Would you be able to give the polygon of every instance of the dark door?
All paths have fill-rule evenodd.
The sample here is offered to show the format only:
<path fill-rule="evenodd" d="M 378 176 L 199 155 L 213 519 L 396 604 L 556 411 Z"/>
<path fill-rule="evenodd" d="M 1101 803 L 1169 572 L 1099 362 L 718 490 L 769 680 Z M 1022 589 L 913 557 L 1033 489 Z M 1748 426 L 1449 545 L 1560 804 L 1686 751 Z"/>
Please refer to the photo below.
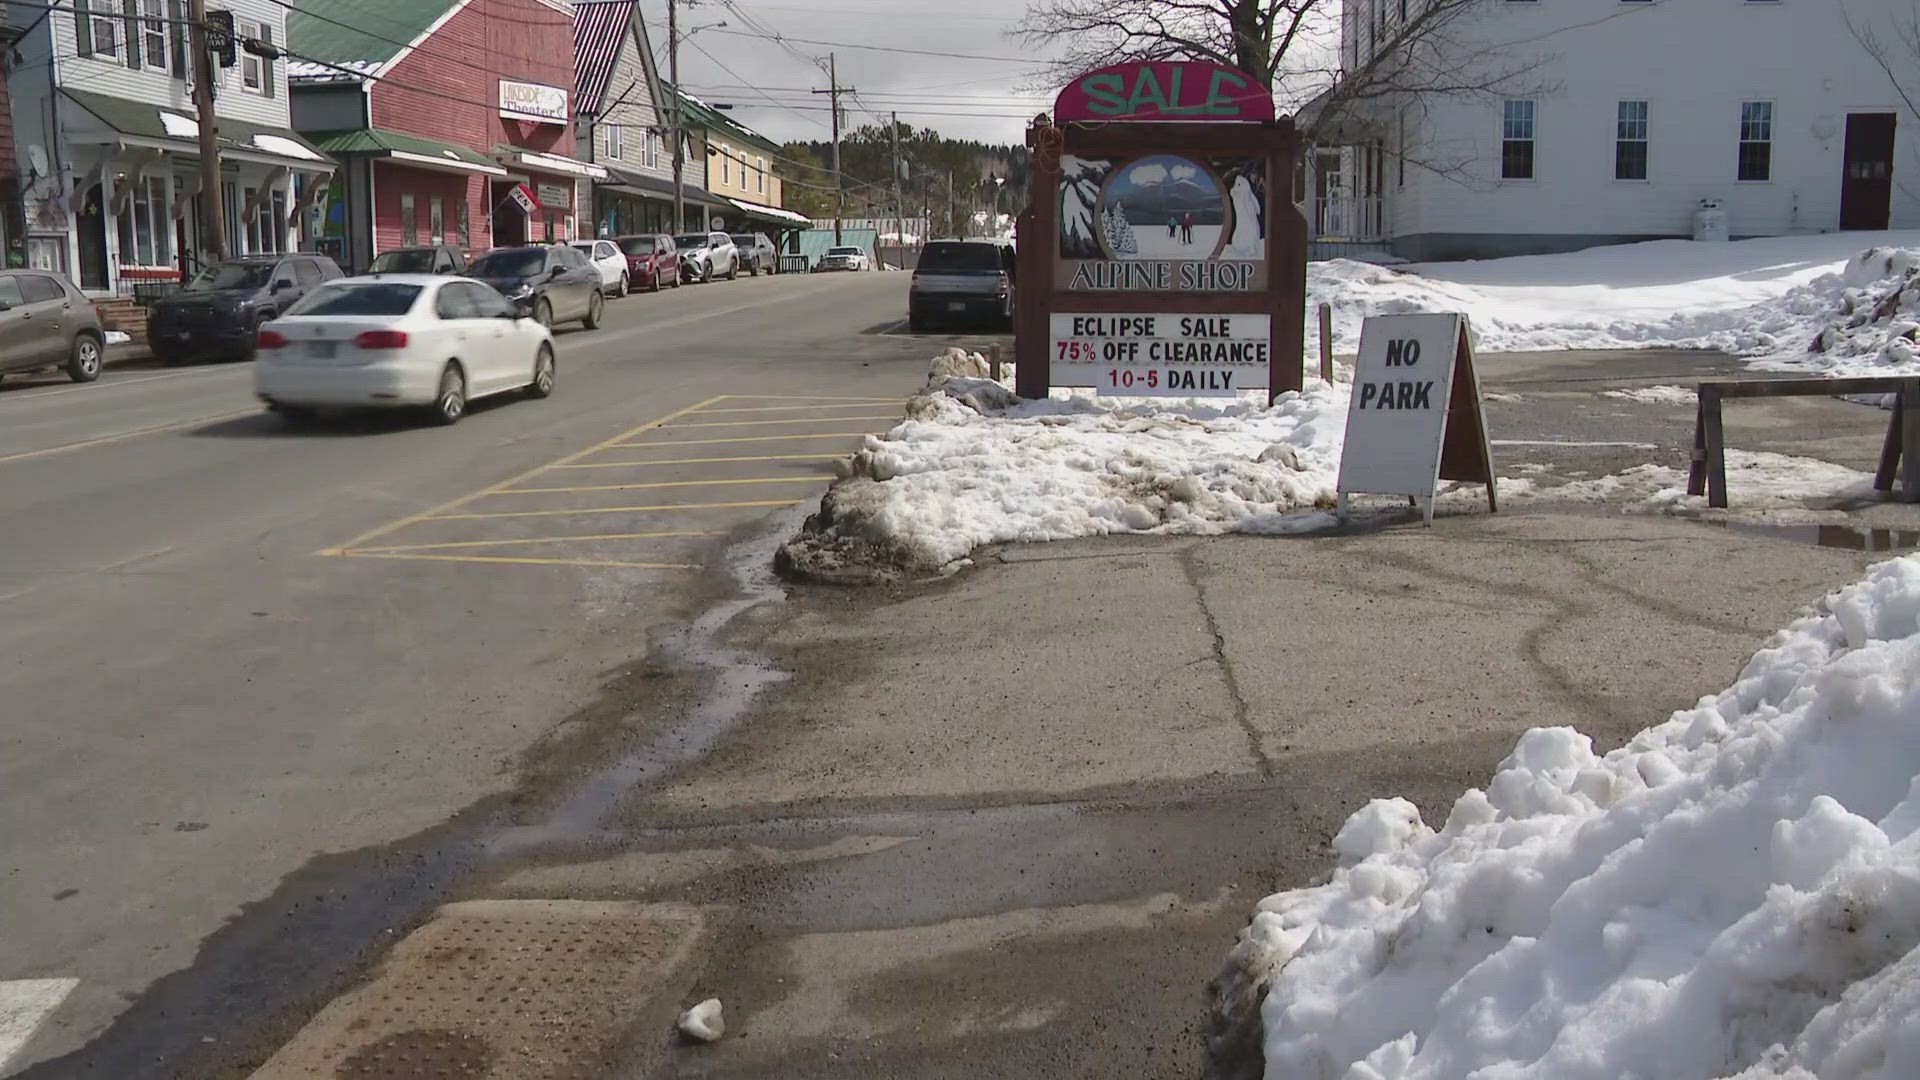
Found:
<path fill-rule="evenodd" d="M 66 359 L 70 348 L 70 330 L 67 325 L 71 304 L 64 288 L 52 278 L 41 274 L 22 272 L 15 276 L 23 301 L 20 311 L 23 324 L 19 329 L 21 357 L 37 362 L 51 364 Z"/>
<path fill-rule="evenodd" d="M 1889 225 L 1896 115 L 1892 113 L 1856 113 L 1847 116 L 1840 222 L 1841 230 L 1885 230 Z"/>
<path fill-rule="evenodd" d="M 82 288 L 102 291 L 108 289 L 108 277 L 106 235 L 106 219 L 102 202 L 102 188 L 96 183 L 82 196 L 77 221 L 79 256 L 80 284 Z"/>

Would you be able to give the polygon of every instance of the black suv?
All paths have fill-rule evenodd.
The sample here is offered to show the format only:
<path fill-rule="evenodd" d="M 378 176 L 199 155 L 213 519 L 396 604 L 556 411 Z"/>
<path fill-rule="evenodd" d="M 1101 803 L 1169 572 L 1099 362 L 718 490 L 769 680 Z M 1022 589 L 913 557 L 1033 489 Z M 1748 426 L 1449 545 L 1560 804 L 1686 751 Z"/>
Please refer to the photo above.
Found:
<path fill-rule="evenodd" d="M 437 245 L 398 248 L 383 252 L 373 260 L 367 274 L 430 274 L 467 275 L 468 261 L 466 254 L 458 248 L 443 244 Z"/>
<path fill-rule="evenodd" d="M 148 345 L 155 358 L 168 365 L 198 354 L 252 359 L 258 326 L 276 317 L 322 282 L 343 277 L 341 270 L 329 257 L 313 254 L 242 256 L 207 267 L 179 290 L 151 304 L 147 314 Z"/>

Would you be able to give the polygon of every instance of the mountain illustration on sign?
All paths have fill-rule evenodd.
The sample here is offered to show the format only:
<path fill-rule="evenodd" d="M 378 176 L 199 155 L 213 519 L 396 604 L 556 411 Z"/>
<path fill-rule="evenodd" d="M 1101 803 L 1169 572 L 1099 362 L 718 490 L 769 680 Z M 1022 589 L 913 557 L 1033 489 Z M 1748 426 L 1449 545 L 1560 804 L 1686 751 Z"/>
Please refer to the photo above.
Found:
<path fill-rule="evenodd" d="M 1098 197 L 1098 215 L 1102 224 L 1100 239 L 1106 255 L 1112 259 L 1215 259 L 1234 215 L 1225 190 L 1210 168 L 1177 155 L 1152 155 L 1115 167 L 1107 175 Z"/>

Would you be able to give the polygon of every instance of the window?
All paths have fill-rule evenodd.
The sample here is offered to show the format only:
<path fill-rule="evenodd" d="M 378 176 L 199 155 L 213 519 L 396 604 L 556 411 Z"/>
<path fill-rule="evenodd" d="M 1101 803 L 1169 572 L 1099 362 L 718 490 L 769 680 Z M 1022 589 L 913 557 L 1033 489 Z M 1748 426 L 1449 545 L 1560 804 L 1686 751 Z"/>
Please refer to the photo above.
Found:
<path fill-rule="evenodd" d="M 61 286 L 51 278 L 36 274 L 21 274 L 16 277 L 25 302 L 31 304 L 63 301 L 67 298 Z"/>
<path fill-rule="evenodd" d="M 764 193 L 767 167 L 767 159 L 760 156 L 757 160 L 757 166 L 755 176 L 755 190 L 759 193 Z"/>
<path fill-rule="evenodd" d="M 1403 107 L 1398 112 L 1399 139 L 1398 143 L 1397 166 L 1398 174 L 1397 183 L 1399 187 L 1404 188 L 1406 181 L 1406 167 L 1407 157 L 1410 149 L 1407 132 L 1407 109 Z"/>
<path fill-rule="evenodd" d="M 163 266 L 171 264 L 173 257 L 173 234 L 171 209 L 166 190 L 166 178 L 159 176 L 147 176 L 136 181 L 130 207 L 135 238 L 135 256 L 141 266 Z"/>
<path fill-rule="evenodd" d="M 322 277 L 318 266 L 311 259 L 295 259 L 290 261 L 296 281 L 302 289 L 309 289 L 321 283 Z"/>
<path fill-rule="evenodd" d="M 118 57 L 120 53 L 119 41 L 120 23 L 115 17 L 116 7 L 115 0 L 95 0 L 90 6 L 91 49 L 81 42 L 80 51 L 84 54 Z"/>
<path fill-rule="evenodd" d="M 140 9 L 146 20 L 142 25 L 145 61 L 149 66 L 162 69 L 167 69 L 168 25 L 165 19 L 164 0 L 139 0 Z"/>
<path fill-rule="evenodd" d="M 389 283 L 372 284 L 338 284 L 315 290 L 288 309 L 288 315 L 345 315 L 400 316 L 410 311 L 421 290 L 420 286 Z"/>
<path fill-rule="evenodd" d="M 659 168 L 662 149 L 662 139 L 657 132 L 649 131 L 646 138 L 645 165 L 651 168 Z"/>
<path fill-rule="evenodd" d="M 8 306 L 18 306 L 24 303 L 23 297 L 17 276 L 13 275 L 0 276 L 0 304 Z"/>
<path fill-rule="evenodd" d="M 271 243 L 270 251 L 283 252 L 293 250 L 288 242 L 289 211 L 286 192 L 276 186 L 268 200 L 268 208 L 270 214 L 262 233 Z"/>
<path fill-rule="evenodd" d="M 608 124 L 607 129 L 607 155 L 612 158 L 619 158 L 622 154 L 622 127 L 617 124 Z"/>
<path fill-rule="evenodd" d="M 243 88 L 247 92 L 269 97 L 275 96 L 272 61 L 242 51 L 239 55 Z M 236 21 L 235 33 L 242 38 L 252 38 L 270 46 L 273 41 L 272 27 L 267 23 Z"/>
<path fill-rule="evenodd" d="M 722 163 L 722 184 L 732 184 L 731 174 L 732 156 L 727 147 L 721 146 L 720 155 Z"/>
<path fill-rule="evenodd" d="M 461 283 L 451 283 L 440 290 L 436 297 L 436 315 L 443 320 L 455 320 L 470 319 L 479 317 L 470 295 Z"/>
<path fill-rule="evenodd" d="M 445 243 L 443 199 L 435 197 L 430 199 L 429 206 L 429 232 L 432 244 L 440 244 Z"/>
<path fill-rule="evenodd" d="M 1616 180 L 1645 181 L 1648 177 L 1649 104 L 1645 101 L 1622 101 L 1617 103 L 1616 146 L 1614 176 Z"/>
<path fill-rule="evenodd" d="M 1771 177 L 1771 129 L 1773 117 L 1772 102 L 1751 101 L 1742 103 L 1739 138 L 1737 179 L 1741 181 L 1768 181 Z"/>
<path fill-rule="evenodd" d="M 1536 103 L 1531 100 L 1508 100 L 1503 103 L 1501 179 L 1533 179 L 1535 175 L 1535 137 Z"/>
<path fill-rule="evenodd" d="M 400 227 L 401 235 L 400 242 L 402 246 L 415 246 L 418 242 L 415 206 L 415 197 L 411 194 L 401 194 L 399 198 L 400 202 Z"/>
<path fill-rule="evenodd" d="M 471 246 L 469 208 L 464 198 L 456 207 L 456 216 L 457 242 L 463 251 Z"/>

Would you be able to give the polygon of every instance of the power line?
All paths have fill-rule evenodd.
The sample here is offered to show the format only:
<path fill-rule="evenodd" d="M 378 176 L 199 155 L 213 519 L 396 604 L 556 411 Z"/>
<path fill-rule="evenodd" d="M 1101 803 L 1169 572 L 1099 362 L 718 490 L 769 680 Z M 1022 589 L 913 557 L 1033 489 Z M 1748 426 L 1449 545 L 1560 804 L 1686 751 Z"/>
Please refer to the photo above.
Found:
<path fill-rule="evenodd" d="M 793 37 L 782 37 L 777 40 L 835 48 L 842 48 L 898 54 L 1011 63 L 1040 66 L 1043 62 L 1031 57 L 1012 57 L 913 49 L 839 42 Z M 714 27 L 711 32 L 732 36 L 749 37 L 773 40 L 765 34 Z M 650 27 L 660 25 L 649 22 Z"/>

